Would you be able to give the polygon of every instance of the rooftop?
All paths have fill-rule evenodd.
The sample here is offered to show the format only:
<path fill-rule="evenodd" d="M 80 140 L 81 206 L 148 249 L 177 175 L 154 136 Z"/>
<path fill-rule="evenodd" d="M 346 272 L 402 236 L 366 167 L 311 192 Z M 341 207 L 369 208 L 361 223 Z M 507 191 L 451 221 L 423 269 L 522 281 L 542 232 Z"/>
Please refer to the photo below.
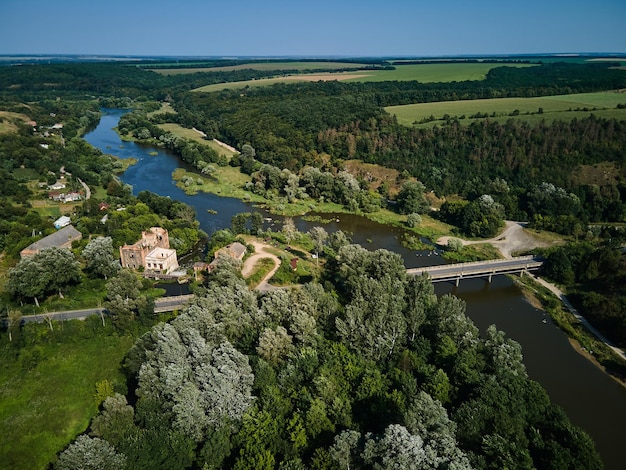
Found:
<path fill-rule="evenodd" d="M 63 246 L 63 245 L 76 239 L 82 238 L 82 234 L 72 226 L 68 225 L 54 233 L 39 240 L 28 246 L 26 250 L 39 251 L 46 248 Z"/>

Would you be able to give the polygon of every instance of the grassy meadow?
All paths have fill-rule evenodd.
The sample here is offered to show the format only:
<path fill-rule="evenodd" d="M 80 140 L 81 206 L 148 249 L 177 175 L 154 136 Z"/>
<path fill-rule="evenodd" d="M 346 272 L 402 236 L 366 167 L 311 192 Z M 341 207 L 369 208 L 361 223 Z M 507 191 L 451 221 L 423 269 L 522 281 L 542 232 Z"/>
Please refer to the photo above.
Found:
<path fill-rule="evenodd" d="M 456 117 L 468 124 L 473 120 L 472 116 L 481 114 L 480 120 L 487 114 L 491 120 L 504 121 L 511 119 L 522 119 L 531 123 L 556 120 L 570 120 L 574 118 L 583 118 L 592 113 L 599 117 L 626 119 L 626 109 L 616 109 L 617 105 L 626 103 L 626 93 L 607 91 L 609 92 L 588 93 L 528 98 L 504 98 L 426 103 L 387 107 L 385 111 L 397 116 L 398 122 L 407 126 L 428 127 L 442 123 L 446 115 L 452 118 Z"/>
<path fill-rule="evenodd" d="M 282 83 L 292 81 L 330 81 L 334 80 L 352 82 L 414 81 L 425 83 L 462 81 L 471 80 L 483 80 L 492 68 L 503 66 L 523 67 L 532 66 L 531 64 L 485 63 L 440 63 L 432 64 L 421 64 L 398 65 L 395 70 L 357 70 L 349 72 L 302 74 L 255 80 L 210 85 L 192 90 L 198 92 L 213 92 L 225 89 L 236 89 L 248 87 L 270 86 L 276 83 Z"/>
<path fill-rule="evenodd" d="M 76 435 L 84 431 L 97 412 L 96 383 L 106 380 L 117 390 L 123 391 L 125 380 L 119 371 L 122 359 L 134 342 L 134 337 L 117 335 L 109 325 L 103 327 L 99 318 L 94 317 L 85 321 L 76 320 L 60 323 L 53 323 L 55 329 L 51 332 L 46 324 L 28 324 L 18 334 L 14 333 L 13 343 L 21 341 L 25 344 L 20 350 L 9 343 L 7 335 L 3 334 L 0 343 L 3 364 L 0 374 L 0 434 L 12 437 L 3 440 L 0 446 L 0 468 L 19 470 L 31 470 L 46 469 L 57 453 L 72 441 Z"/>
<path fill-rule="evenodd" d="M 168 113 L 173 114 L 177 114 L 177 111 L 173 108 L 171 104 L 167 102 L 162 102 L 161 105 L 160 109 L 147 113 L 148 118 L 158 114 L 163 114 Z"/>
<path fill-rule="evenodd" d="M 205 140 L 200 133 L 192 129 L 184 128 L 178 124 L 170 123 L 166 123 L 164 124 L 159 124 L 160 128 L 177 136 L 185 139 L 192 140 L 212 148 L 219 154 L 225 155 L 229 160 L 236 153 L 212 140 Z"/>
<path fill-rule="evenodd" d="M 12 121 L 16 120 L 20 120 L 26 122 L 30 121 L 29 117 L 23 114 L 0 110 L 0 134 L 4 134 L 11 133 L 17 131 L 17 127 Z"/>

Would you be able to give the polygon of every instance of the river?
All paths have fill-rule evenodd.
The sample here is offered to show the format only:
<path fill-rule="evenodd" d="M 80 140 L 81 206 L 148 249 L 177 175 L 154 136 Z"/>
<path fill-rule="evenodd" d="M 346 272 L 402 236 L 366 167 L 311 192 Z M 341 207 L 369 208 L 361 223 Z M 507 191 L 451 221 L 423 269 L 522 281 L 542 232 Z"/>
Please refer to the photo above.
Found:
<path fill-rule="evenodd" d="M 458 288 L 451 284 L 443 283 L 436 284 L 437 294 L 453 293 L 467 302 L 467 314 L 482 332 L 492 323 L 522 345 L 525 364 L 529 375 L 546 389 L 552 401 L 564 409 L 572 422 L 587 431 L 594 440 L 607 470 L 620 470 L 624 468 L 626 453 L 623 446 L 626 441 L 626 389 L 612 379 L 573 349 L 564 333 L 556 327 L 544 313 L 530 304 L 512 280 L 504 276 L 496 276 L 491 284 L 479 279 L 463 280 Z M 230 227 L 232 214 L 257 210 L 250 204 L 234 199 L 203 193 L 193 196 L 186 195 L 172 180 L 172 173 L 177 167 L 186 167 L 177 157 L 162 149 L 130 142 L 123 142 L 113 130 L 124 110 L 106 110 L 96 128 L 84 136 L 87 141 L 104 152 L 122 158 L 136 158 L 138 163 L 130 167 L 120 178 L 126 183 L 132 185 L 134 194 L 146 190 L 182 201 L 195 208 L 202 229 L 210 234 L 216 230 Z M 323 226 L 330 232 L 340 229 L 352 234 L 353 241 L 369 249 L 384 248 L 401 254 L 407 267 L 444 263 L 443 259 L 433 254 L 409 250 L 401 245 L 402 230 L 381 225 L 358 216 L 339 214 L 332 216 L 333 222 Z M 295 218 L 296 225 L 302 232 L 318 224 Z M 272 218 L 276 230 L 280 229 L 280 218 L 262 212 L 264 216 Z M 210 214 L 207 210 L 215 210 L 217 214 Z"/>

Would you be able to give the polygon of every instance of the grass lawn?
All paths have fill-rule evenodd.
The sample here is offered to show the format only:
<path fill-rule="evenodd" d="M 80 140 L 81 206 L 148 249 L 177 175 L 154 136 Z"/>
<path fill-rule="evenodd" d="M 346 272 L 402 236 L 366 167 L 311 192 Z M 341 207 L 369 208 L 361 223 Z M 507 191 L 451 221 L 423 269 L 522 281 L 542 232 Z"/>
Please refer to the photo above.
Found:
<path fill-rule="evenodd" d="M 374 213 L 368 214 L 363 214 L 366 218 L 385 225 L 392 225 L 400 227 L 419 236 L 434 240 L 444 235 L 449 235 L 454 227 L 425 214 L 421 215 L 423 221 L 414 228 L 408 228 L 406 224 L 407 216 L 396 213 L 387 209 L 382 209 Z"/>
<path fill-rule="evenodd" d="M 460 122 L 468 124 L 472 122 L 470 116 L 480 113 L 489 115 L 491 120 L 505 121 L 509 119 L 520 119 L 531 122 L 559 120 L 570 120 L 575 117 L 580 118 L 587 117 L 592 113 L 599 117 L 607 117 L 626 118 L 626 109 L 616 109 L 616 105 L 626 103 L 626 94 L 612 91 L 589 93 L 528 98 L 504 98 L 425 103 L 387 107 L 385 111 L 397 116 L 399 123 L 409 126 L 434 116 L 435 121 L 417 124 L 418 127 L 430 127 L 443 122 L 443 117 L 448 114 L 451 118 L 465 116 Z M 543 112 L 539 112 L 540 107 Z"/>
<path fill-rule="evenodd" d="M 117 389 L 124 391 L 124 379 L 119 370 L 122 359 L 136 338 L 129 336 L 118 336 L 110 326 L 103 328 L 98 317 L 85 321 L 74 321 L 54 324 L 56 330 L 51 332 L 46 324 L 29 324 L 19 334 L 25 344 L 19 351 L 19 356 L 15 358 L 15 349 L 9 346 L 7 335 L 3 334 L 0 343 L 4 363 L 0 371 L 0 440 L 0 468 L 20 470 L 45 469 L 58 453 L 80 433 L 86 429 L 91 419 L 97 412 L 98 404 L 95 397 L 97 381 L 108 380 Z"/>

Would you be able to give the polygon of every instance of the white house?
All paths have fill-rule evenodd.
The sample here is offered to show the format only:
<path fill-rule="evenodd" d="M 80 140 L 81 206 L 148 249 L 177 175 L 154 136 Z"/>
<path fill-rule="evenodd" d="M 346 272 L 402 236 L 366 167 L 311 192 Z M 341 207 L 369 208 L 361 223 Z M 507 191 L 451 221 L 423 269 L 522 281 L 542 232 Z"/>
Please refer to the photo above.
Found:
<path fill-rule="evenodd" d="M 149 271 L 155 271 L 164 272 L 168 274 L 178 268 L 177 258 L 175 250 L 157 247 L 148 254 L 145 259 L 145 269 Z"/>

